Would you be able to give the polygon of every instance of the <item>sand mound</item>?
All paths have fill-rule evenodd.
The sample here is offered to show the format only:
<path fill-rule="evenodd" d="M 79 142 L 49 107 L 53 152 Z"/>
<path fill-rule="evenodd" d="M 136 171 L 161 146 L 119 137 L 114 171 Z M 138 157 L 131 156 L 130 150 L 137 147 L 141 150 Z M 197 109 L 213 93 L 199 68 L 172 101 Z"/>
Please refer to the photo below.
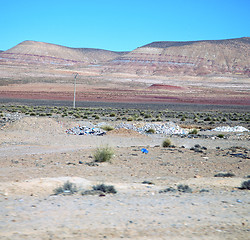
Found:
<path fill-rule="evenodd" d="M 61 124 L 56 121 L 55 120 L 50 118 L 32 117 L 25 117 L 17 121 L 10 125 L 7 129 L 13 131 L 20 131 L 33 132 L 48 133 L 53 134 L 60 133 L 64 133 L 64 129 Z"/>
<path fill-rule="evenodd" d="M 119 129 L 115 129 L 108 132 L 107 131 L 107 135 L 114 136 L 119 135 L 117 136 L 134 137 L 144 137 L 143 135 L 135 131 L 130 129 L 121 128 Z"/>

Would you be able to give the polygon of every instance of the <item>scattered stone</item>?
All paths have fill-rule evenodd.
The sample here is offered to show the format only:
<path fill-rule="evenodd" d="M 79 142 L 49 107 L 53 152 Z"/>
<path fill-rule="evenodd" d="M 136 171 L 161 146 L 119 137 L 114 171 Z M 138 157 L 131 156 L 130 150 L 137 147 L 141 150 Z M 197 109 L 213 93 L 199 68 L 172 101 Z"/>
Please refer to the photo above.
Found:
<path fill-rule="evenodd" d="M 4 127 L 6 124 L 7 123 L 12 123 L 16 121 L 21 119 L 22 118 L 21 113 L 20 115 L 17 111 L 16 113 L 7 113 L 3 114 L 3 116 L 4 117 L 0 118 L 0 127 Z"/>
<path fill-rule="evenodd" d="M 151 129 L 153 130 L 155 134 L 178 134 L 182 135 L 182 134 L 186 135 L 190 132 L 189 131 L 182 128 L 172 122 L 168 122 L 164 123 L 158 123 L 160 124 L 154 123 L 147 123 L 143 125 L 139 126 L 136 124 L 132 124 L 122 123 L 118 124 L 115 128 L 117 129 L 121 128 L 130 129 L 138 132 L 142 134 L 148 133 L 147 132 Z"/>
<path fill-rule="evenodd" d="M 86 162 L 85 164 L 89 166 L 99 166 L 99 164 L 95 162 Z"/>
<path fill-rule="evenodd" d="M 250 157 L 247 156 L 247 154 L 239 153 L 231 153 L 230 155 L 232 156 L 241 158 L 246 159 L 250 159 Z"/>
<path fill-rule="evenodd" d="M 91 135 L 102 136 L 106 134 L 106 131 L 102 130 L 102 129 L 97 127 L 93 127 L 81 126 L 79 124 L 79 126 L 68 129 L 66 131 L 67 134 L 80 135 Z"/>
<path fill-rule="evenodd" d="M 207 148 L 203 146 L 198 145 L 200 144 L 195 144 L 197 145 L 194 145 L 194 147 L 191 147 L 190 150 L 191 150 L 198 153 L 204 153 L 203 149 L 204 150 L 207 150 Z"/>
<path fill-rule="evenodd" d="M 217 127 L 211 130 L 211 131 L 224 132 L 249 132 L 249 130 L 244 127 L 240 126 L 228 127 L 230 126 L 220 126 L 222 127 Z"/>
<path fill-rule="evenodd" d="M 20 162 L 16 160 L 11 160 L 12 163 L 17 164 Z"/>
<path fill-rule="evenodd" d="M 77 164 L 70 162 L 65 163 L 68 165 L 75 165 Z"/>
<path fill-rule="evenodd" d="M 144 184 L 155 185 L 153 182 L 149 181 L 145 180 L 147 181 L 143 181 L 142 184 Z"/>
<path fill-rule="evenodd" d="M 204 192 L 208 192 L 210 191 L 206 189 L 202 189 L 201 188 L 200 193 Z"/>

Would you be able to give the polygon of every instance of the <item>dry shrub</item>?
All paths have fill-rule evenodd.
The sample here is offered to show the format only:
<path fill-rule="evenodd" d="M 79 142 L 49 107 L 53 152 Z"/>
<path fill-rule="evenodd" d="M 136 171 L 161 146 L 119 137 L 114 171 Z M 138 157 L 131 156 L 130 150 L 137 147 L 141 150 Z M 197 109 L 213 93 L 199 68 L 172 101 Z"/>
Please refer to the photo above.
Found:
<path fill-rule="evenodd" d="M 94 157 L 94 161 L 97 162 L 110 162 L 112 157 L 113 157 L 114 152 L 113 149 L 107 146 L 106 147 L 98 148 L 95 150 Z"/>
<path fill-rule="evenodd" d="M 171 140 L 169 139 L 165 139 L 162 144 L 162 147 L 167 147 L 171 146 Z"/>

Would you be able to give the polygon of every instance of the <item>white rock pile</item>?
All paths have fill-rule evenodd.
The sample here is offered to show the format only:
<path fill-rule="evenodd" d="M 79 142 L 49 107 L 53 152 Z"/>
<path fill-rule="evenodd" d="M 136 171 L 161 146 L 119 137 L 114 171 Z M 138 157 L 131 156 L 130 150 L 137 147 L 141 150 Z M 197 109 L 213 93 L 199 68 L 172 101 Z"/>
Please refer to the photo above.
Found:
<path fill-rule="evenodd" d="M 93 128 L 85 126 L 80 126 L 79 124 L 79 126 L 68 129 L 66 131 L 67 134 L 78 135 L 93 135 L 100 136 L 106 134 L 106 131 L 103 130 L 99 128 L 93 127 Z"/>
<path fill-rule="evenodd" d="M 217 127 L 211 130 L 211 131 L 224 132 L 249 132 L 249 130 L 244 127 L 240 126 L 236 126 L 232 127 L 228 126 L 220 126 L 222 127 Z"/>
<path fill-rule="evenodd" d="M 121 123 L 114 128 L 119 129 L 121 128 L 130 129 L 138 132 L 142 134 L 144 134 L 148 132 L 148 130 L 153 129 L 155 134 L 179 134 L 183 135 L 188 134 L 189 131 L 182 128 L 172 122 L 166 122 L 168 123 L 163 123 L 159 124 L 155 123 L 147 123 L 141 126 L 138 126 L 135 124 Z"/>

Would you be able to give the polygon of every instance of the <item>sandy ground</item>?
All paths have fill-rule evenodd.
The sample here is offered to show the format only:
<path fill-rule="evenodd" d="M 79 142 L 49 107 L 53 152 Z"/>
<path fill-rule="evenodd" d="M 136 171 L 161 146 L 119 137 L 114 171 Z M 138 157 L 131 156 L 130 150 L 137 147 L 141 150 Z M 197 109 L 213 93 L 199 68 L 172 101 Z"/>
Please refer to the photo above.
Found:
<path fill-rule="evenodd" d="M 70 127 L 77 126 L 76 122 L 69 120 L 56 121 L 52 118 L 46 118 L 26 117 L 3 128 L 0 133 L 0 239 L 143 239 L 248 239 L 250 230 L 250 218 L 249 214 L 250 198 L 249 191 L 239 189 L 242 182 L 246 180 L 245 176 L 250 174 L 249 133 L 241 135 L 234 134 L 228 139 L 195 139 L 172 136 L 171 140 L 175 148 L 161 148 L 161 142 L 167 137 L 153 134 L 147 136 L 132 132 L 120 131 L 111 132 L 104 136 L 84 136 L 66 135 L 65 130 Z M 78 189 L 87 190 L 99 183 L 112 184 L 116 189 L 118 194 L 106 194 L 106 196 L 90 195 L 83 196 L 79 193 L 69 196 L 53 195 L 53 190 L 57 187 L 62 185 L 68 180 L 76 184 Z M 98 147 L 110 145 L 115 150 L 111 163 L 102 163 L 92 166 L 94 150 Z M 193 193 L 170 192 L 158 193 L 168 187 L 175 187 L 180 184 L 186 184 L 192 188 Z M 227 172 L 234 173 L 236 177 L 226 178 L 213 177 L 218 172 Z M 207 148 L 201 152 L 190 150 L 196 143 Z M 141 151 L 144 146 L 150 152 L 144 155 Z M 145 180 L 154 184 L 143 184 Z M 201 193 L 201 189 L 209 190 Z"/>

